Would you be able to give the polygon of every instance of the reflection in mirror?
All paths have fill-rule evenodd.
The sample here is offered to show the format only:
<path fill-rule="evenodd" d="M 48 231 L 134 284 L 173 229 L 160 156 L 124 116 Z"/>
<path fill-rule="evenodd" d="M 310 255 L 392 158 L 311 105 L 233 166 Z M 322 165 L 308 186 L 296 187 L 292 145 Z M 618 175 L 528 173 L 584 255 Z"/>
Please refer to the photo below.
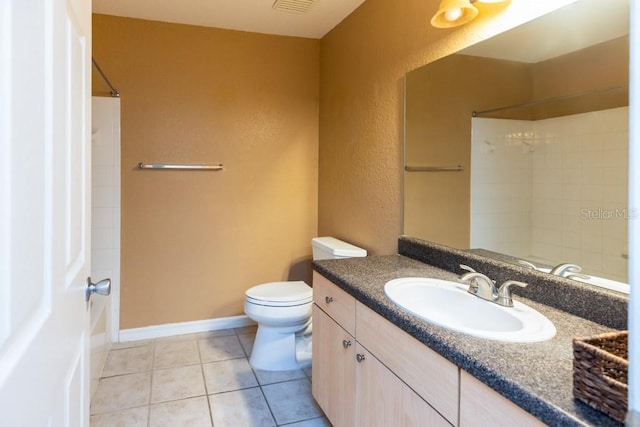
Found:
<path fill-rule="evenodd" d="M 542 271 L 550 272 L 552 267 L 565 263 L 580 266 L 555 270 L 557 274 L 623 291 L 628 290 L 627 281 L 627 221 L 635 213 L 627 211 L 628 105 L 628 1 L 604 2 L 596 0 L 581 0 L 559 10 L 411 72 L 406 75 L 404 233 L 419 238 L 516 262 L 526 261 Z"/>

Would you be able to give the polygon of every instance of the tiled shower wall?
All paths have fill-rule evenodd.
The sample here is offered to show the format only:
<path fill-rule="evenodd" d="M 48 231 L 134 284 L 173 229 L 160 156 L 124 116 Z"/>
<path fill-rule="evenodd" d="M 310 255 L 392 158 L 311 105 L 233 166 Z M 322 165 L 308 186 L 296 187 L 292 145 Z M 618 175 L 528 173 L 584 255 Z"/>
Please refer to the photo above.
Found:
<path fill-rule="evenodd" d="M 92 201 L 91 244 L 91 278 L 94 283 L 109 277 L 112 282 L 112 294 L 108 297 L 96 295 L 91 298 L 91 397 L 95 390 L 104 365 L 106 356 L 115 333 L 113 325 L 117 324 L 118 300 L 120 269 L 120 98 L 92 97 L 92 179 L 91 197 Z"/>
<path fill-rule="evenodd" d="M 480 247 L 553 264 L 563 262 L 577 263 L 589 274 L 626 281 L 627 261 L 627 220 L 635 214 L 627 210 L 628 107 L 530 122 L 515 120 L 473 118 L 472 153 L 471 248 Z"/>
<path fill-rule="evenodd" d="M 532 123 L 527 121 L 472 118 L 471 178 L 471 206 L 470 247 L 489 249 L 498 252 L 524 257 L 531 253 L 533 166 L 531 149 L 533 138 Z"/>

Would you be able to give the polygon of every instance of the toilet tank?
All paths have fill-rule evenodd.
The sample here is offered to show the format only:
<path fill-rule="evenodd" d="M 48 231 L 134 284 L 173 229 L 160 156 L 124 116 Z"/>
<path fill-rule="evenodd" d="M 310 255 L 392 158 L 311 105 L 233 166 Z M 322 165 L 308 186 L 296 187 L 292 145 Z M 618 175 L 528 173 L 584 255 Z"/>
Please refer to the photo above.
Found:
<path fill-rule="evenodd" d="M 358 257 L 364 257 L 368 254 L 366 250 L 332 237 L 317 237 L 312 239 L 313 260 L 336 259 Z"/>

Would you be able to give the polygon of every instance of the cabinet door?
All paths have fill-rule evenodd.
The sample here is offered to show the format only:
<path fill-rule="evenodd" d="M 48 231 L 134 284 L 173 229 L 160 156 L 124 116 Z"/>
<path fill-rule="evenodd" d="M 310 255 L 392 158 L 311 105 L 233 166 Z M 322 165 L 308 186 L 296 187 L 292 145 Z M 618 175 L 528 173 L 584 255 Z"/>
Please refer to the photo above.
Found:
<path fill-rule="evenodd" d="M 356 401 L 356 425 L 364 427 L 379 427 L 450 426 L 448 422 L 376 358 L 357 342 L 356 347 L 356 388 L 357 392 Z"/>
<path fill-rule="evenodd" d="M 460 382 L 460 427 L 483 425 L 501 427 L 521 426 L 534 427 L 540 427 L 545 426 L 545 424 L 498 393 L 464 371 L 461 371 Z"/>
<path fill-rule="evenodd" d="M 331 423 L 336 427 L 350 427 L 354 425 L 355 403 L 355 339 L 326 314 L 314 304 L 313 309 L 312 383 L 312 393 L 315 399 Z"/>
<path fill-rule="evenodd" d="M 358 301 L 356 305 L 357 321 L 357 340 L 377 357 L 406 384 L 441 414 L 451 423 L 455 425 L 458 423 L 459 381 L 458 367 L 447 360 Z"/>

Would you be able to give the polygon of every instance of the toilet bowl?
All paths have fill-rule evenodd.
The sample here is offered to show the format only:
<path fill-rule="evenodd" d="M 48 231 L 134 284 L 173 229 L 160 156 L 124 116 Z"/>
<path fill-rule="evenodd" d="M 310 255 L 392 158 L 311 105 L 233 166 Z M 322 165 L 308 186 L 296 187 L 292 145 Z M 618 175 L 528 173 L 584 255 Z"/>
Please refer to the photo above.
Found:
<path fill-rule="evenodd" d="M 296 352 L 296 339 L 304 341 L 304 334 L 310 334 L 312 303 L 312 288 L 302 281 L 293 282 L 275 282 L 258 285 L 246 291 L 244 310 L 248 317 L 258 323 L 258 329 L 250 358 L 250 364 L 255 368 L 263 370 L 291 370 L 305 367 L 310 365 L 310 352 Z"/>
<path fill-rule="evenodd" d="M 250 358 L 250 363 L 255 369 L 274 371 L 299 369 L 310 366 L 311 362 L 312 329 L 311 318 L 313 299 L 312 288 L 302 281 L 290 281 L 286 282 L 272 282 L 254 286 L 246 291 L 244 309 L 247 317 L 259 324 Z M 313 256 L 315 260 L 345 258 L 366 256 L 366 250 L 331 237 L 312 238 Z"/>

